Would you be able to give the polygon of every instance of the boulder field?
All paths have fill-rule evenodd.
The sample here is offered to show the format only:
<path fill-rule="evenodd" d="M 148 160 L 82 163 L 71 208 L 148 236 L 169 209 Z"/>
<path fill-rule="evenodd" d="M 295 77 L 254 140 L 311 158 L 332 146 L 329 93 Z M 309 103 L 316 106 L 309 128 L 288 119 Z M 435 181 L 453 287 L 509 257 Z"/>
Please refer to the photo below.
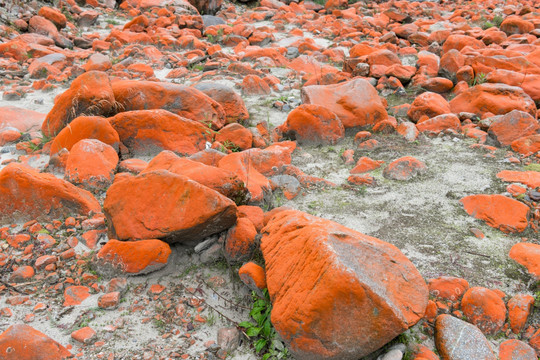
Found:
<path fill-rule="evenodd" d="M 535 360 L 540 358 L 540 6 L 539 0 L 436 1 L 256 0 L 42 0 L 6 2 L 0 13 L 0 360 L 78 359 L 401 360 Z"/>

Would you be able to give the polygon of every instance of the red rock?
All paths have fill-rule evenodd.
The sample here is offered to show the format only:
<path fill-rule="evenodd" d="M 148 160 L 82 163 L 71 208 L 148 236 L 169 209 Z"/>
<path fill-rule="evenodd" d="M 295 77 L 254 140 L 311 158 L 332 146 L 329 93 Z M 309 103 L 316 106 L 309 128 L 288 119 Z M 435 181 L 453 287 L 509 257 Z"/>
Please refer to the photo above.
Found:
<path fill-rule="evenodd" d="M 166 110 L 157 109 L 153 110 L 148 110 L 128 111 L 120 113 L 109 119 L 110 123 L 117 132 L 122 143 L 129 149 L 132 154 L 139 155 L 143 155 L 156 154 L 163 150 L 170 150 L 183 155 L 190 155 L 204 149 L 207 141 L 211 140 L 210 129 L 199 122 L 179 116 Z"/>
<path fill-rule="evenodd" d="M 114 111 L 117 107 L 112 89 L 108 77 L 105 73 L 97 71 L 91 71 L 83 74 L 76 78 L 71 84 L 70 88 L 58 96 L 52 109 L 48 114 L 42 126 L 43 135 L 51 137 L 55 135 L 74 119 L 83 114 L 87 116 L 96 115 L 107 115 Z"/>
<path fill-rule="evenodd" d="M 268 84 L 257 75 L 246 75 L 244 78 L 241 86 L 243 95 L 267 95 L 271 93 L 271 90 Z"/>
<path fill-rule="evenodd" d="M 442 48 L 443 52 L 446 53 L 452 49 L 460 51 L 466 46 L 474 49 L 480 49 L 485 48 L 485 44 L 481 41 L 474 38 L 470 36 L 457 34 L 451 34 L 445 41 Z"/>
<path fill-rule="evenodd" d="M 111 239 L 100 249 L 95 258 L 95 262 L 100 272 L 107 273 L 120 273 L 130 275 L 137 275 L 146 274 L 160 269 L 167 265 L 171 250 L 168 244 L 160 240 L 154 239 L 134 241 L 120 241 Z M 112 294 L 116 293 L 113 290 Z"/>
<path fill-rule="evenodd" d="M 528 224 L 527 218 L 529 211 L 528 206 L 514 199 L 500 195 L 482 195 L 471 195 L 459 200 L 463 204 L 466 212 L 470 215 L 478 219 L 484 220 L 488 225 L 507 233 L 524 231 Z"/>
<path fill-rule="evenodd" d="M 50 360 L 71 358 L 72 354 L 63 346 L 51 338 L 37 330 L 25 324 L 17 324 L 9 327 L 0 335 L 0 354 L 7 360 Z"/>
<path fill-rule="evenodd" d="M 19 283 L 24 282 L 26 282 L 34 276 L 35 272 L 32 266 L 19 266 L 10 276 L 10 281 L 13 282 Z"/>
<path fill-rule="evenodd" d="M 500 29 L 508 35 L 519 34 L 525 34 L 531 32 L 535 28 L 533 23 L 525 20 L 518 16 L 509 16 L 500 24 Z"/>
<path fill-rule="evenodd" d="M 505 341 L 500 344 L 499 349 L 499 356 L 500 360 L 537 360 L 538 358 L 533 348 L 522 341 L 515 339 L 511 339 Z"/>
<path fill-rule="evenodd" d="M 188 178 L 212 189 L 224 195 L 239 204 L 247 200 L 248 195 L 248 191 L 243 181 L 234 173 L 228 170 L 208 165 L 185 158 L 181 158 L 169 151 L 163 151 L 154 158 L 142 172 L 145 173 L 157 170 L 165 170 Z"/>
<path fill-rule="evenodd" d="M 92 328 L 87 326 L 75 331 L 71 333 L 71 338 L 81 343 L 85 344 L 89 344 L 93 342 L 95 340 L 96 336 L 96 332 Z"/>
<path fill-rule="evenodd" d="M 429 92 L 424 92 L 415 98 L 407 114 L 410 119 L 415 123 L 419 121 L 421 117 L 426 116 L 430 119 L 439 115 L 447 114 L 451 113 L 450 106 L 448 102 L 440 95 L 435 93 Z"/>
<path fill-rule="evenodd" d="M 100 308 L 107 309 L 113 309 L 117 307 L 120 301 L 120 292 L 110 292 L 99 297 L 98 301 L 98 305 Z"/>
<path fill-rule="evenodd" d="M 361 175 L 351 175 L 346 179 L 349 184 L 362 186 L 365 185 L 372 185 L 375 183 L 375 179 L 370 175 L 368 174 L 365 174 Z"/>
<path fill-rule="evenodd" d="M 13 106 L 4 106 L 0 108 L 0 130 L 5 129 L 12 128 L 24 133 L 34 131 L 40 129 L 46 115 L 38 112 Z"/>
<path fill-rule="evenodd" d="M 265 273 L 264 269 L 260 266 L 252 262 L 248 262 L 242 266 L 239 270 L 239 276 L 242 281 L 251 289 L 255 291 L 257 290 L 261 291 L 267 287 Z"/>
<path fill-rule="evenodd" d="M 436 78 L 431 78 L 421 83 L 422 88 L 426 89 L 428 91 L 438 93 L 445 93 L 451 91 L 454 86 L 453 82 L 451 80 L 444 78 L 438 77 L 434 77 Z"/>
<path fill-rule="evenodd" d="M 529 340 L 529 344 L 535 351 L 537 356 L 540 356 L 540 329 L 538 329 L 532 336 Z"/>
<path fill-rule="evenodd" d="M 472 359 L 483 360 L 496 360 L 497 358 L 491 349 L 490 343 L 476 326 L 473 325 L 447 314 L 442 314 L 437 317 L 435 325 L 435 338 L 436 346 L 440 356 L 444 360 Z"/>
<path fill-rule="evenodd" d="M 455 301 L 459 300 L 461 297 L 469 287 L 468 283 L 465 279 L 447 276 L 443 276 L 438 278 L 429 280 L 428 285 L 430 293 L 431 294 L 436 297 L 448 300 Z"/>
<path fill-rule="evenodd" d="M 521 87 L 526 94 L 528 94 L 537 104 L 540 100 L 540 74 L 524 74 L 517 69 L 518 71 L 507 70 L 503 69 L 497 69 L 490 72 L 486 77 L 486 81 L 490 83 L 503 83 L 508 85 Z"/>
<path fill-rule="evenodd" d="M 426 165 L 422 162 L 410 156 L 406 156 L 395 160 L 386 167 L 383 172 L 384 177 L 395 180 L 407 181 L 425 172 L 427 169 Z"/>
<path fill-rule="evenodd" d="M 345 130 L 341 121 L 337 115 L 323 106 L 307 104 L 303 104 L 296 108 L 290 112 L 284 124 L 277 128 L 286 136 L 301 143 L 328 144 L 334 144 L 344 138 L 345 134 Z"/>
<path fill-rule="evenodd" d="M 201 91 L 221 105 L 225 112 L 227 123 L 237 122 L 241 122 L 245 121 L 249 118 L 249 114 L 243 100 L 240 95 L 235 92 L 232 88 L 218 83 L 206 82 L 202 82 L 193 86 L 197 89 Z"/>
<path fill-rule="evenodd" d="M 83 66 L 83 67 L 85 71 L 106 71 L 112 68 L 112 63 L 109 57 L 104 55 L 100 53 L 96 53 L 92 55 L 91 55 L 87 62 Z"/>
<path fill-rule="evenodd" d="M 254 167 L 253 160 L 250 153 L 244 152 L 239 153 L 232 153 L 219 160 L 218 167 L 229 171 L 236 174 L 246 185 L 251 196 L 250 200 L 254 203 L 262 202 L 267 195 L 271 193 L 271 188 L 269 180 Z"/>
<path fill-rule="evenodd" d="M 412 353 L 415 357 L 412 359 L 417 360 L 440 360 L 440 359 L 435 353 L 425 346 L 419 344 L 415 344 L 412 349 Z"/>
<path fill-rule="evenodd" d="M 331 221 L 319 218 L 294 210 L 283 210 L 274 214 L 263 230 L 261 248 L 265 261 L 268 288 L 273 305 L 271 316 L 272 323 L 295 357 L 301 359 L 357 359 L 374 351 L 417 322 L 423 316 L 427 303 L 428 291 L 424 281 L 416 269 L 400 251 L 392 245 L 354 231 Z"/>
<path fill-rule="evenodd" d="M 454 130 L 458 133 L 461 129 L 461 123 L 459 119 L 456 115 L 452 114 L 442 114 L 444 115 L 439 115 L 424 121 L 417 123 L 416 126 L 419 132 L 428 132 L 439 133 L 445 130 L 450 129 Z"/>
<path fill-rule="evenodd" d="M 472 287 L 466 291 L 461 301 L 461 308 L 464 314 L 467 318 L 469 322 L 475 325 L 485 334 L 494 334 L 501 330 L 506 318 L 506 308 L 503 300 L 494 291 L 481 287 Z"/>
<path fill-rule="evenodd" d="M 513 260 L 526 267 L 528 272 L 537 280 L 540 280 L 540 245 L 535 244 L 531 243 L 522 243 L 524 242 L 513 245 L 511 249 L 509 255 Z"/>
<path fill-rule="evenodd" d="M 147 162 L 141 159 L 131 158 L 133 159 L 127 159 L 120 162 L 118 166 L 118 172 L 129 172 L 134 174 L 138 174 L 147 168 L 148 164 Z"/>
<path fill-rule="evenodd" d="M 519 110 L 528 113 L 536 119 L 536 107 L 533 100 L 521 88 L 500 84 L 485 83 L 470 88 L 458 94 L 455 98 L 450 101 L 450 108 L 453 113 L 467 112 L 474 113 L 480 117 L 487 113 L 491 113 L 497 115 L 503 115 L 514 110 Z"/>
<path fill-rule="evenodd" d="M 397 133 L 404 137 L 406 140 L 410 142 L 415 141 L 419 133 L 419 132 L 414 123 L 406 121 L 404 121 L 398 125 L 397 130 L 396 128 Z"/>
<path fill-rule="evenodd" d="M 502 146 L 508 146 L 514 141 L 523 137 L 528 136 L 535 135 L 540 128 L 540 125 L 536 119 L 528 113 L 517 110 L 513 110 L 498 118 L 492 122 L 488 130 L 488 134 L 498 142 Z"/>
<path fill-rule="evenodd" d="M 75 214 L 88 215 L 92 212 L 101 212 L 101 207 L 92 194 L 52 175 L 39 173 L 32 169 L 20 164 L 10 163 L 0 173 L 0 196 L 2 200 L 0 204 L 0 221 L 4 223 L 17 219 L 25 221 L 36 219 L 41 219 L 46 221 Z"/>
<path fill-rule="evenodd" d="M 384 162 L 385 161 L 379 160 L 374 160 L 368 157 L 361 157 L 357 162 L 355 167 L 349 172 L 352 174 L 359 174 L 371 171 L 372 170 L 379 168 Z"/>
<path fill-rule="evenodd" d="M 36 269 L 40 270 L 48 265 L 53 264 L 57 261 L 57 257 L 52 255 L 42 255 L 36 259 L 35 264 Z"/>
<path fill-rule="evenodd" d="M 231 124 L 227 125 L 218 132 L 215 136 L 215 140 L 220 142 L 224 144 L 231 144 L 228 146 L 241 150 L 246 150 L 252 147 L 253 137 L 252 133 L 247 129 L 241 125 L 236 123 Z"/>
<path fill-rule="evenodd" d="M 529 156 L 540 151 L 540 134 L 533 135 L 527 136 L 514 140 L 511 144 L 512 150 L 519 153 L 524 156 Z"/>
<path fill-rule="evenodd" d="M 44 6 L 39 9 L 38 14 L 38 15 L 43 17 L 49 20 L 50 21 L 59 29 L 66 27 L 67 21 L 67 20 L 66 16 L 56 9 L 46 6 Z"/>
<path fill-rule="evenodd" d="M 52 155 L 58 152 L 63 148 L 67 149 L 69 151 L 78 141 L 85 139 L 96 139 L 106 144 L 111 145 L 114 149 L 118 149 L 120 141 L 118 134 L 106 118 L 94 116 L 82 116 L 76 118 L 66 127 L 58 133 L 51 144 L 50 153 Z"/>
<path fill-rule="evenodd" d="M 253 224 L 259 233 L 263 226 L 264 212 L 259 206 L 253 206 L 243 205 L 238 207 L 238 217 L 245 217 L 249 219 Z"/>
<path fill-rule="evenodd" d="M 226 230 L 236 222 L 237 210 L 234 202 L 214 190 L 202 185 L 187 178 L 164 170 L 156 170 L 138 176 L 125 178 L 115 182 L 108 190 L 104 203 L 104 212 L 108 220 L 110 238 L 122 239 L 135 239 L 164 238 L 170 242 L 178 242 L 199 241 L 210 235 Z M 169 216 L 162 216 L 165 212 Z"/>
<path fill-rule="evenodd" d="M 176 84 L 148 81 L 121 80 L 112 83 L 112 87 L 115 99 L 123 111 L 160 109 L 165 110 L 185 118 L 200 122 L 206 125 L 210 125 L 215 129 L 221 128 L 225 123 L 225 112 L 220 104 L 200 91 L 194 88 Z"/>
<path fill-rule="evenodd" d="M 84 300 L 90 296 L 90 289 L 85 286 L 69 286 L 64 293 L 64 301 L 63 306 L 72 306 L 81 304 Z"/>
<path fill-rule="evenodd" d="M 535 300 L 531 295 L 521 294 L 517 294 L 509 300 L 507 304 L 508 310 L 508 314 L 510 326 L 512 330 L 515 334 L 519 334 L 524 328 L 533 305 Z"/>
<path fill-rule="evenodd" d="M 229 262 L 241 262 L 250 258 L 256 246 L 256 242 L 257 230 L 251 221 L 247 218 L 238 218 L 235 226 L 231 227 L 228 231 L 225 240 L 224 252 Z"/>
<path fill-rule="evenodd" d="M 65 172 L 65 179 L 76 185 L 80 185 L 84 188 L 91 191 L 102 190 L 109 186 L 113 182 L 114 175 L 119 159 L 117 152 L 109 145 L 95 139 L 86 139 L 80 141 L 73 146 L 68 157 Z"/>
<path fill-rule="evenodd" d="M 375 88 L 365 80 L 360 78 L 338 84 L 330 85 L 315 85 L 303 87 L 301 91 L 302 100 L 304 104 L 311 104 L 323 106 L 337 115 L 345 128 L 373 125 L 380 121 L 387 119 L 387 114 L 384 106 Z"/>
<path fill-rule="evenodd" d="M 516 171 L 504 170 L 496 174 L 497 178 L 501 179 L 506 182 L 516 182 L 521 183 L 525 185 L 530 188 L 534 189 L 540 186 L 540 172 L 534 171 Z"/>

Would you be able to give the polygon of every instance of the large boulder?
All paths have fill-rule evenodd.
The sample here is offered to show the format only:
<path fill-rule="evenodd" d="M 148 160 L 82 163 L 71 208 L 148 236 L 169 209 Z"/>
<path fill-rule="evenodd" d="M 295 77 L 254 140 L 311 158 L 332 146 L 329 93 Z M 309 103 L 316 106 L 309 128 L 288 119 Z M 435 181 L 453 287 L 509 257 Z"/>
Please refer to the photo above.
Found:
<path fill-rule="evenodd" d="M 540 245 L 532 243 L 521 242 L 514 245 L 511 249 L 509 255 L 512 259 L 527 268 L 527 270 L 535 280 L 540 281 Z"/>
<path fill-rule="evenodd" d="M 220 104 L 224 108 L 227 123 L 246 121 L 249 117 L 249 113 L 241 96 L 230 87 L 219 83 L 209 82 L 202 82 L 192 86 L 202 92 Z"/>
<path fill-rule="evenodd" d="M 121 240 L 162 239 L 172 243 L 177 242 L 197 242 L 213 234 L 226 230 L 235 224 L 237 216 L 237 209 L 235 203 L 218 192 L 182 176 L 163 170 L 156 170 L 136 176 L 128 176 L 118 180 L 108 189 L 104 204 L 104 212 L 108 220 L 110 237 Z"/>
<path fill-rule="evenodd" d="M 274 214 L 262 231 L 261 248 L 265 260 L 268 290 L 273 304 L 271 320 L 276 330 L 287 344 L 296 359 L 325 359 L 356 360 L 378 349 L 420 320 L 424 314 L 428 299 L 428 287 L 414 265 L 395 246 L 347 228 L 337 223 L 294 210 L 284 210 Z"/>
<path fill-rule="evenodd" d="M 343 83 L 328 85 L 314 85 L 303 87 L 301 91 L 302 100 L 304 104 L 312 104 L 324 106 L 337 115 L 345 128 L 373 125 L 383 120 L 386 120 L 388 116 L 384 106 L 375 88 L 365 79 L 358 78 Z"/>
<path fill-rule="evenodd" d="M 118 153 L 109 145 L 95 139 L 85 139 L 80 141 L 72 147 L 66 162 L 66 168 L 65 179 L 90 191 L 94 191 L 101 190 L 107 187 L 112 183 L 115 171 L 119 161 Z"/>
<path fill-rule="evenodd" d="M 63 148 L 67 149 L 69 151 L 78 141 L 85 139 L 96 139 L 111 146 L 118 150 L 120 141 L 118 134 L 106 118 L 97 116 L 82 116 L 76 118 L 65 128 L 60 131 L 51 144 L 50 153 L 52 155 L 58 152 Z"/>
<path fill-rule="evenodd" d="M 133 155 L 147 155 L 156 154 L 164 150 L 168 150 L 185 155 L 191 155 L 204 149 L 207 141 L 211 141 L 210 129 L 199 122 L 182 117 L 168 111 L 159 109 L 150 110 L 128 111 L 120 113 L 109 119 L 112 126 L 118 134 L 121 142 L 128 148 Z"/>
<path fill-rule="evenodd" d="M 111 85 L 108 77 L 106 73 L 98 71 L 91 71 L 83 74 L 76 78 L 68 89 L 57 98 L 53 107 L 47 116 L 42 126 L 43 135 L 52 137 L 58 133 L 75 118 L 82 115 L 90 116 L 94 115 L 101 116 L 107 116 L 113 113 L 117 106 Z"/>
<path fill-rule="evenodd" d="M 334 144 L 344 138 L 345 134 L 345 130 L 341 121 L 337 115 L 323 106 L 317 105 L 305 104 L 296 108 L 290 112 L 285 123 L 278 128 L 285 136 L 290 137 L 302 143 L 327 144 Z"/>
<path fill-rule="evenodd" d="M 523 137 L 528 136 L 536 135 L 540 127 L 540 125 L 536 119 L 528 113 L 518 110 L 512 110 L 506 114 L 497 117 L 491 124 L 488 130 L 488 134 L 496 140 L 496 142 L 503 146 L 507 146 L 512 144 L 512 142 Z"/>
<path fill-rule="evenodd" d="M 470 215 L 478 219 L 484 220 L 488 225 L 507 233 L 522 232 L 528 225 L 528 221 L 529 207 L 523 203 L 517 200 L 501 195 L 490 195 L 480 194 L 478 195 L 472 195 L 464 197 L 460 201 L 463 205 L 466 212 Z"/>
<path fill-rule="evenodd" d="M 161 109 L 166 110 L 185 118 L 200 122 L 206 125 L 210 125 L 215 129 L 221 128 L 225 123 L 225 112 L 220 104 L 202 92 L 194 88 L 182 85 L 169 83 L 149 81 L 120 80 L 112 83 L 112 87 L 115 99 L 120 105 L 123 111 L 140 110 Z"/>
<path fill-rule="evenodd" d="M 148 165 L 141 173 L 145 173 L 157 170 L 166 170 L 173 173 L 184 176 L 216 191 L 229 198 L 239 204 L 245 202 L 249 196 L 247 188 L 242 180 L 233 172 L 186 158 L 182 158 L 169 151 L 163 151 L 151 160 Z"/>
<path fill-rule="evenodd" d="M 486 113 L 491 113 L 497 115 L 503 115 L 514 110 L 519 110 L 528 113 L 536 119 L 536 106 L 533 100 L 519 87 L 496 83 L 484 83 L 470 88 L 462 92 L 449 102 L 452 113 L 468 112 L 477 114 L 480 118 Z"/>
<path fill-rule="evenodd" d="M 72 354 L 63 346 L 48 336 L 26 324 L 16 324 L 11 326 L 0 335 L 0 358 L 4 360 L 61 360 L 71 358 Z"/>
<path fill-rule="evenodd" d="M 13 221 L 27 221 L 35 219 L 49 221 L 54 219 L 76 215 L 88 215 L 92 212 L 100 212 L 101 208 L 98 202 L 90 192 L 79 188 L 51 174 L 39 173 L 33 169 L 24 165 L 16 163 L 11 163 L 0 172 L 0 218 L 0 223 L 7 223 Z"/>

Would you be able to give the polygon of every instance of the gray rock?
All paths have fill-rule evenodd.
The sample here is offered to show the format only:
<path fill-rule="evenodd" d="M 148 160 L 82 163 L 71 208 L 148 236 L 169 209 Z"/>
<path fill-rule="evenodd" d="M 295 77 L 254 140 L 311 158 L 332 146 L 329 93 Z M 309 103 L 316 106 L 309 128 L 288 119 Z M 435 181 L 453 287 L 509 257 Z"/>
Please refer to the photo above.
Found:
<path fill-rule="evenodd" d="M 220 17 L 211 15 L 202 15 L 203 24 L 205 28 L 210 26 L 221 25 L 225 25 L 226 23 L 226 21 Z"/>
<path fill-rule="evenodd" d="M 222 328 L 218 330 L 217 338 L 217 342 L 220 347 L 228 353 L 230 353 L 237 349 L 240 344 L 240 333 L 236 327 L 228 327 L 226 328 Z"/>
<path fill-rule="evenodd" d="M 206 264 L 214 262 L 222 258 L 223 256 L 222 247 L 220 244 L 216 243 L 210 247 L 202 252 L 200 255 L 200 262 L 204 264 Z"/>
<path fill-rule="evenodd" d="M 401 360 L 403 357 L 403 352 L 397 349 L 392 349 L 394 350 L 391 350 L 384 355 L 379 357 L 379 359 L 377 360 Z"/>
<path fill-rule="evenodd" d="M 452 360 L 495 360 L 497 359 L 490 346 L 489 342 L 480 330 L 475 326 L 450 315 L 446 314 L 442 314 L 437 317 L 435 327 L 435 336 L 436 346 L 443 359 Z"/>

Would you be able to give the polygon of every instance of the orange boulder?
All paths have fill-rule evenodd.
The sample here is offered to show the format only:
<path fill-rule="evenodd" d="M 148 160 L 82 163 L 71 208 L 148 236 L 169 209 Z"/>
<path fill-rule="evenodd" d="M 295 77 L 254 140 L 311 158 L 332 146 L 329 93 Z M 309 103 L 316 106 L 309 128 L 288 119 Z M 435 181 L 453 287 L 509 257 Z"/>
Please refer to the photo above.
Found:
<path fill-rule="evenodd" d="M 514 232 L 521 232 L 527 227 L 528 223 L 527 219 L 529 211 L 528 206 L 514 199 L 501 195 L 489 195 L 482 194 L 467 196 L 460 200 L 463 205 L 466 212 L 478 219 L 484 220 L 488 225 L 507 233 Z"/>
<path fill-rule="evenodd" d="M 238 207 L 238 217 L 245 217 L 249 219 L 253 224 L 259 233 L 263 226 L 264 212 L 261 208 L 257 206 L 242 205 Z"/>
<path fill-rule="evenodd" d="M 537 134 L 538 130 L 540 129 L 540 125 L 535 117 L 531 116 L 529 113 L 517 110 L 513 110 L 501 116 L 492 122 L 488 130 L 488 134 L 493 138 L 502 146 L 508 146 L 514 141 L 520 138 Z"/>
<path fill-rule="evenodd" d="M 250 201 L 253 203 L 260 203 L 271 194 L 271 188 L 269 180 L 256 169 L 253 164 L 250 156 L 248 152 L 241 152 L 237 153 L 232 153 L 219 160 L 218 167 L 229 171 L 236 174 L 245 184 L 250 194 Z"/>
<path fill-rule="evenodd" d="M 361 157 L 357 162 L 355 167 L 351 170 L 350 171 L 351 174 L 359 174 L 371 171 L 378 168 L 385 162 L 381 160 L 374 160 L 368 157 Z"/>
<path fill-rule="evenodd" d="M 243 100 L 240 95 L 235 92 L 232 88 L 222 84 L 210 82 L 202 82 L 192 86 L 202 92 L 220 104 L 224 109 L 227 123 L 246 121 L 249 117 L 249 114 Z"/>
<path fill-rule="evenodd" d="M 415 123 L 419 121 L 423 116 L 427 116 L 428 118 L 432 118 L 436 116 L 451 113 L 450 106 L 448 102 L 440 95 L 432 92 L 424 92 L 415 98 L 407 114 L 410 119 Z"/>
<path fill-rule="evenodd" d="M 524 156 L 529 156 L 540 151 L 540 134 L 533 135 L 522 137 L 515 140 L 511 143 L 511 147 L 513 151 L 517 152 Z"/>
<path fill-rule="evenodd" d="M 501 343 L 499 347 L 499 360 L 537 360 L 538 358 L 533 348 L 524 342 L 516 339 L 510 339 Z"/>
<path fill-rule="evenodd" d="M 504 170 L 496 174 L 497 178 L 501 179 L 506 182 L 518 182 L 523 184 L 530 188 L 534 189 L 540 186 L 540 172 L 534 171 L 518 171 Z"/>
<path fill-rule="evenodd" d="M 188 178 L 212 189 L 233 200 L 236 204 L 240 204 L 246 201 L 248 197 L 248 191 L 243 181 L 234 173 L 227 170 L 188 159 L 179 157 L 170 151 L 163 151 L 151 160 L 142 172 L 145 173 L 157 170 L 165 170 Z"/>
<path fill-rule="evenodd" d="M 461 301 L 461 308 L 468 321 L 476 326 L 485 334 L 495 334 L 501 329 L 504 324 L 506 317 L 506 308 L 504 302 L 499 295 L 495 292 L 486 288 L 480 287 L 472 287 L 467 290 Z"/>
<path fill-rule="evenodd" d="M 392 162 L 385 168 L 383 172 L 383 176 L 390 179 L 403 181 L 407 181 L 419 175 L 424 173 L 427 169 L 426 165 L 422 162 L 414 158 L 415 157 L 406 156 L 401 158 L 397 159 Z"/>
<path fill-rule="evenodd" d="M 481 49 L 486 47 L 483 42 L 471 36 L 456 34 L 452 34 L 446 39 L 442 47 L 443 53 L 446 53 L 453 49 L 460 51 L 465 47 L 469 47 L 475 49 Z"/>
<path fill-rule="evenodd" d="M 427 306 L 428 290 L 424 281 L 412 263 L 394 246 L 375 238 L 364 235 L 334 222 L 313 216 L 299 211 L 284 209 L 274 213 L 262 231 L 261 248 L 265 261 L 268 290 L 273 304 L 271 319 L 274 326 L 294 356 L 299 359 L 334 359 L 353 360 L 369 354 L 385 344 L 421 319 Z"/>
<path fill-rule="evenodd" d="M 515 334 L 519 334 L 524 328 L 535 301 L 534 297 L 530 295 L 522 294 L 516 294 L 507 302 L 508 311 L 509 323 L 512 330 Z"/>
<path fill-rule="evenodd" d="M 252 262 L 248 262 L 241 267 L 238 272 L 241 280 L 252 290 L 257 291 L 261 291 L 267 287 L 265 273 L 264 269 L 260 266 Z"/>
<path fill-rule="evenodd" d="M 119 273 L 129 275 L 137 275 L 146 274 L 160 269 L 166 266 L 171 252 L 170 246 L 161 240 L 153 239 L 134 241 L 120 241 L 111 239 L 100 249 L 93 260 L 95 267 L 99 273 L 110 275 Z"/>
<path fill-rule="evenodd" d="M 65 289 L 64 294 L 64 301 L 63 306 L 70 306 L 79 305 L 90 296 L 90 288 L 83 286 L 70 286 Z"/>
<path fill-rule="evenodd" d="M 50 154 L 52 155 L 58 152 L 63 148 L 67 149 L 69 151 L 78 141 L 85 139 L 96 139 L 104 143 L 112 146 L 113 148 L 118 149 L 120 141 L 118 134 L 106 118 L 95 116 L 81 116 L 74 119 L 69 125 L 60 131 L 53 141 L 50 150 Z"/>
<path fill-rule="evenodd" d="M 441 359 L 446 360 L 471 359 L 480 360 L 498 360 L 491 348 L 490 343 L 477 327 L 448 314 L 443 314 L 436 317 L 435 328 L 435 343 Z"/>
<path fill-rule="evenodd" d="M 526 20 L 518 16 L 509 16 L 500 24 L 500 29 L 508 35 L 521 34 L 525 34 L 531 32 L 535 27 L 533 23 Z"/>
<path fill-rule="evenodd" d="M 204 149 L 207 141 L 211 141 L 210 129 L 199 122 L 182 117 L 166 110 L 158 109 L 146 110 L 128 111 L 120 113 L 109 119 L 112 126 L 118 133 L 120 140 L 130 151 L 133 155 L 146 155 L 159 153 L 163 150 L 168 150 L 185 155 L 190 155 Z"/>
<path fill-rule="evenodd" d="M 236 123 L 232 123 L 222 128 L 215 136 L 215 140 L 223 144 L 227 147 L 231 148 L 235 148 L 241 150 L 246 150 L 252 147 L 253 138 L 253 134 L 247 129 L 243 126 Z"/>
<path fill-rule="evenodd" d="M 122 111 L 142 110 L 163 109 L 185 118 L 200 122 L 206 125 L 210 125 L 215 129 L 221 128 L 225 123 L 225 112 L 220 104 L 202 92 L 194 88 L 172 83 L 148 81 L 121 80 L 116 81 L 111 84 L 115 99 Z"/>
<path fill-rule="evenodd" d="M 243 80 L 241 86 L 243 95 L 267 95 L 271 93 L 271 89 L 267 83 L 257 75 L 246 75 Z"/>
<path fill-rule="evenodd" d="M 101 207 L 92 194 L 50 174 L 39 173 L 33 169 L 17 163 L 11 163 L 0 171 L 0 215 L 0 222 L 9 223 L 15 220 L 27 221 L 36 219 L 49 220 L 75 215 L 88 215 L 93 212 L 101 212 Z"/>
<path fill-rule="evenodd" d="M 247 218 L 243 217 L 244 218 L 238 218 L 236 224 L 228 230 L 225 240 L 224 251 L 225 255 L 229 262 L 241 262 L 249 259 L 252 255 L 256 247 L 256 242 L 257 230 L 251 221 Z"/>
<path fill-rule="evenodd" d="M 72 147 L 67 160 L 65 172 L 65 179 L 76 185 L 80 185 L 84 188 L 91 191 L 103 190 L 113 182 L 114 175 L 119 159 L 117 152 L 109 145 L 95 139 L 85 139 L 78 142 Z"/>
<path fill-rule="evenodd" d="M 344 138 L 345 134 L 345 130 L 341 121 L 336 114 L 323 106 L 308 104 L 304 104 L 296 108 L 290 112 L 285 123 L 278 127 L 279 131 L 285 136 L 302 143 L 329 144 L 334 144 Z"/>
<path fill-rule="evenodd" d="M 536 119 L 536 107 L 534 101 L 521 88 L 502 84 L 483 83 L 470 88 L 459 93 L 455 98 L 450 101 L 450 108 L 453 113 L 467 112 L 474 113 L 480 117 L 487 113 L 491 113 L 497 115 L 503 115 L 514 110 L 519 110 L 528 113 Z"/>
<path fill-rule="evenodd" d="M 38 112 L 13 106 L 2 106 L 0 109 L 0 131 L 5 128 L 12 128 L 24 133 L 39 130 L 46 115 Z"/>
<path fill-rule="evenodd" d="M 532 275 L 535 280 L 540 280 L 540 245 L 531 243 L 526 243 L 522 242 L 514 245 L 511 249 L 509 255 L 513 260 L 527 268 L 528 273 Z"/>
<path fill-rule="evenodd" d="M 435 279 L 430 279 L 428 282 L 429 291 L 433 296 L 447 300 L 456 301 L 460 299 L 461 297 L 469 287 L 469 283 L 465 279 L 447 276 L 443 276 Z"/>
<path fill-rule="evenodd" d="M 71 358 L 72 354 L 63 346 L 48 336 L 26 324 L 16 324 L 7 328 L 0 336 L 0 352 L 2 359 L 9 360 L 61 360 Z"/>
<path fill-rule="evenodd" d="M 416 124 L 417 129 L 421 132 L 428 132 L 439 133 L 445 130 L 450 129 L 459 132 L 461 129 L 461 123 L 458 117 L 454 114 L 442 114 Z"/>
<path fill-rule="evenodd" d="M 114 112 L 117 107 L 112 89 L 107 74 L 99 71 L 91 71 L 83 74 L 76 78 L 71 84 L 70 88 L 63 93 L 57 98 L 53 107 L 47 116 L 42 126 L 42 130 L 44 135 L 51 137 L 55 135 L 74 119 L 81 115 L 91 116 L 92 115 L 105 116 Z"/>
<path fill-rule="evenodd" d="M 152 238 L 163 239 L 169 242 L 198 242 L 206 237 L 225 230 L 234 225 L 237 215 L 237 210 L 234 202 L 214 190 L 202 185 L 187 178 L 164 170 L 156 170 L 133 177 L 126 177 L 117 181 L 108 189 L 104 204 L 104 212 L 108 220 L 110 237 L 122 240 L 129 239 L 135 240 Z"/>
<path fill-rule="evenodd" d="M 366 80 L 359 78 L 345 82 L 331 85 L 315 85 L 302 87 L 301 96 L 304 104 L 311 104 L 323 106 L 337 115 L 345 128 L 373 125 L 382 120 L 386 120 L 388 116 L 384 106 L 375 88 Z"/>

